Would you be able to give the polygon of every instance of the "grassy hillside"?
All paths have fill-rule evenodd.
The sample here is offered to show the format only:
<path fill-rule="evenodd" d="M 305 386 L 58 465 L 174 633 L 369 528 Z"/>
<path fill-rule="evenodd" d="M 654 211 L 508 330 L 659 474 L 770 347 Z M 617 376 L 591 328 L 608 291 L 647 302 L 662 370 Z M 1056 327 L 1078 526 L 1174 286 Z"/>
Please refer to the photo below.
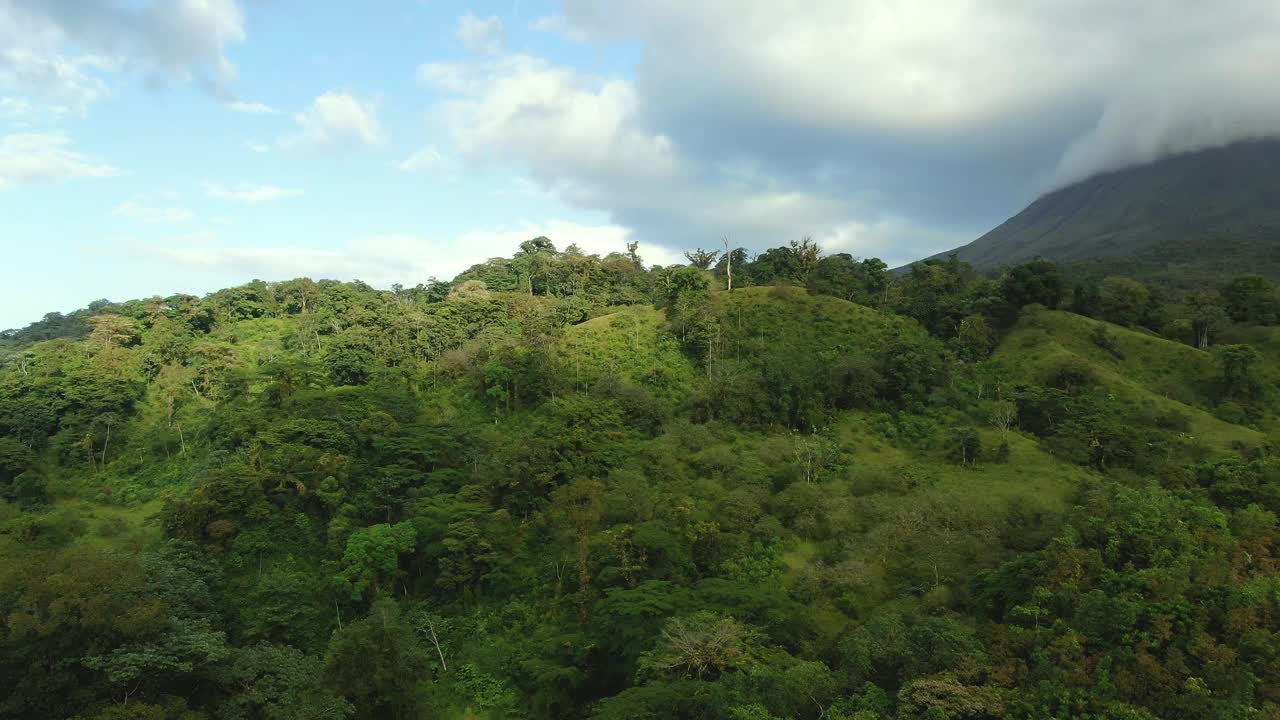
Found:
<path fill-rule="evenodd" d="M 672 398 L 688 393 L 696 382 L 698 371 L 673 337 L 665 331 L 665 315 L 651 306 L 620 309 L 569 328 L 561 340 L 558 349 L 560 362 L 569 369 L 578 384 L 589 387 L 605 377 L 620 378 L 644 386 L 665 397 Z"/>
<path fill-rule="evenodd" d="M 1186 345 L 1066 312 L 1043 310 L 1026 314 L 997 349 L 993 357 L 1007 367 L 1021 380 L 1046 384 L 1063 368 L 1079 369 L 1109 395 L 1151 419 L 1178 413 L 1188 417 L 1188 439 L 1221 453 L 1230 452 L 1240 444 L 1253 447 L 1267 443 L 1267 436 L 1257 429 L 1223 422 L 1212 414 L 1209 388 L 1219 371 L 1212 355 Z M 1106 337 L 1106 348 L 1099 344 L 1099 337 Z"/>

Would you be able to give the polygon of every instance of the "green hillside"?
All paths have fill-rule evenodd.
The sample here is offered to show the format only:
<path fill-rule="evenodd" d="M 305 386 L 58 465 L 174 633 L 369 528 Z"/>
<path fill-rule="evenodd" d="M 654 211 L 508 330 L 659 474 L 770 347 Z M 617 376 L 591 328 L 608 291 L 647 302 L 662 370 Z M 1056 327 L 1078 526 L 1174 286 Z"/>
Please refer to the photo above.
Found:
<path fill-rule="evenodd" d="M 1043 310 L 1026 314 L 1003 341 L 992 358 L 1015 370 L 1016 377 L 1025 381 L 1049 384 L 1064 368 L 1083 373 L 1108 395 L 1154 419 L 1183 414 L 1187 419 L 1187 441 L 1200 443 L 1218 452 L 1229 452 L 1238 445 L 1257 446 L 1267 443 L 1267 436 L 1256 429 L 1225 422 L 1212 415 L 1211 385 L 1217 369 L 1212 355 L 1183 344 L 1062 311 Z M 1097 341 L 1101 334 L 1108 339 L 1108 347 L 1101 347 Z"/>
<path fill-rule="evenodd" d="M 589 256 L 539 238 L 515 256 L 474 267 L 451 284 L 381 291 L 360 283 L 301 280 L 243 285 L 201 298 L 178 296 L 105 304 L 8 334 L 0 359 L 0 688 L 0 718 L 152 719 L 529 718 L 800 720 L 1268 717 L 1280 701 L 1279 467 L 1272 454 L 1280 344 L 1271 327 L 1240 321 L 1200 349 L 1152 331 L 1045 308 L 1066 299 L 1054 267 L 1039 263 L 994 282 L 955 262 L 924 265 L 886 288 L 882 263 L 826 255 L 803 241 L 735 265 L 735 289 L 714 265 L 646 269 L 635 255 Z M 1140 318 L 1182 320 L 1185 306 L 1146 306 Z M 1101 297 L 1106 314 L 1130 310 L 1112 287 Z"/>

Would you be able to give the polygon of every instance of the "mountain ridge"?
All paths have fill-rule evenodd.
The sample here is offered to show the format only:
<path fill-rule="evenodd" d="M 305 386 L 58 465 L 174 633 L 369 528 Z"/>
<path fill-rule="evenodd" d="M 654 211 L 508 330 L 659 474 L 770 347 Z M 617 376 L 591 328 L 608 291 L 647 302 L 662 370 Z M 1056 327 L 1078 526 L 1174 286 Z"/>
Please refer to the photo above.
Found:
<path fill-rule="evenodd" d="M 992 270 L 1041 257 L 1063 263 L 1077 263 L 1116 258 L 1140 266 L 1200 259 L 1206 251 L 1233 248 L 1240 257 L 1228 271 L 1260 271 L 1256 261 L 1263 259 L 1263 274 L 1280 275 L 1280 258 L 1266 252 L 1267 243 L 1280 235 L 1280 138 L 1239 142 L 1221 147 L 1170 156 L 1153 162 L 1103 173 L 1042 195 L 1017 214 L 968 244 L 932 257 L 953 255 L 981 270 Z"/>

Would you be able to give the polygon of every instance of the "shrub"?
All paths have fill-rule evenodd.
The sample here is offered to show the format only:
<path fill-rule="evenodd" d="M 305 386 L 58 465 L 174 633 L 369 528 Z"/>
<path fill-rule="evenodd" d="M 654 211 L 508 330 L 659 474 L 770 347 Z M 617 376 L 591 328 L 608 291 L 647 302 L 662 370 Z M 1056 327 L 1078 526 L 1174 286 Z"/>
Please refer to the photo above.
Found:
<path fill-rule="evenodd" d="M 1159 413 L 1155 418 L 1155 422 L 1156 426 L 1162 429 L 1180 432 L 1186 432 L 1190 430 L 1191 426 L 1191 419 L 1189 415 L 1175 408 L 1170 408 Z"/>
<path fill-rule="evenodd" d="M 1105 350 L 1117 360 L 1123 360 L 1125 356 L 1123 352 L 1120 348 L 1116 336 L 1112 333 L 1103 325 L 1096 325 L 1090 336 L 1091 341 L 1097 346 Z"/>
<path fill-rule="evenodd" d="M 1074 393 L 1093 384 L 1095 379 L 1092 369 L 1086 364 L 1075 359 L 1071 359 L 1063 362 L 1049 371 L 1048 384 L 1053 387 L 1070 393 Z"/>
<path fill-rule="evenodd" d="M 1235 401 L 1228 400 L 1218 405 L 1214 410 L 1214 415 L 1225 422 L 1238 425 L 1242 425 L 1247 424 L 1249 419 L 1245 408 Z"/>

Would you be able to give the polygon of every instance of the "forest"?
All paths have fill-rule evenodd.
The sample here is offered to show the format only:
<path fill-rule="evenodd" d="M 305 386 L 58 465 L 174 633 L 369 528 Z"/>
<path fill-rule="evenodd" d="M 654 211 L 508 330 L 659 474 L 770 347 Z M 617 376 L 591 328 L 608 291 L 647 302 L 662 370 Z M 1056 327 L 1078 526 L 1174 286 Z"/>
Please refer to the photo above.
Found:
<path fill-rule="evenodd" d="M 1260 720 L 1280 718 L 1280 462 L 1272 440 L 1280 430 L 1280 293 L 1260 274 L 1170 284 L 1035 261 L 983 275 L 951 255 L 892 272 L 883 261 L 826 253 L 808 238 L 752 255 L 740 248 L 688 251 L 686 265 L 646 266 L 639 245 L 602 257 L 538 237 L 455 278 L 387 289 L 327 280 L 256 281 L 210 294 L 94 303 L 0 335 L 0 717 L 99 720 L 587 719 L 868 720 Z"/>

